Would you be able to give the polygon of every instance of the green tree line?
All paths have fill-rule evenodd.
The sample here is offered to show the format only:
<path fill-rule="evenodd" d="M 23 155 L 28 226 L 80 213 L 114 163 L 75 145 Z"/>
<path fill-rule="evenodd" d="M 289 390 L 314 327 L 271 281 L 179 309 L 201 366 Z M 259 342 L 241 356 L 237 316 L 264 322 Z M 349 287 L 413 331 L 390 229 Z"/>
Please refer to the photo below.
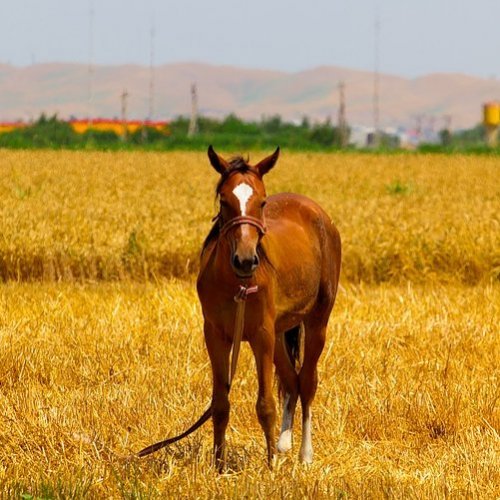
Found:
<path fill-rule="evenodd" d="M 232 113 L 221 120 L 201 116 L 197 122 L 197 131 L 192 137 L 188 137 L 189 119 L 185 117 L 179 117 L 171 121 L 163 131 L 148 127 L 138 129 L 124 138 L 111 131 L 89 130 L 82 134 L 74 131 L 70 123 L 61 120 L 55 115 L 49 117 L 42 114 L 38 120 L 30 125 L 0 134 L 0 147 L 24 149 L 36 148 L 117 150 L 122 149 L 179 150 L 205 150 L 208 144 L 212 144 L 218 148 L 244 151 L 252 149 L 272 149 L 278 145 L 288 150 L 317 151 L 331 151 L 340 149 L 349 143 L 350 129 L 341 130 L 328 119 L 320 123 L 311 123 L 306 117 L 299 123 L 286 122 L 278 115 L 263 118 L 259 121 L 244 121 Z M 500 154 L 500 147 L 492 148 L 485 145 L 485 130 L 481 124 L 469 129 L 452 133 L 448 130 L 442 130 L 439 135 L 441 141 L 436 144 L 420 144 L 417 149 L 422 152 L 463 153 L 490 153 Z M 375 150 L 383 152 L 399 150 L 399 141 L 397 137 L 381 133 L 379 139 L 378 147 L 366 147 L 371 151 Z"/>
<path fill-rule="evenodd" d="M 0 147 L 13 148 L 116 149 L 126 149 L 138 147 L 161 150 L 178 149 L 205 149 L 210 142 L 220 148 L 246 149 L 282 147 L 287 149 L 310 150 L 336 149 L 340 147 L 342 138 L 338 128 L 328 120 L 321 123 L 312 124 L 305 117 L 300 124 L 285 122 L 278 116 L 263 118 L 260 122 L 243 121 L 232 113 L 221 120 L 201 116 L 197 122 L 197 133 L 188 138 L 189 118 L 179 117 L 169 123 L 164 131 L 151 128 L 140 128 L 133 133 L 129 133 L 125 139 L 112 131 L 89 130 L 82 134 L 75 132 L 69 123 L 61 120 L 56 115 L 49 117 L 43 115 L 33 124 L 0 134 Z"/>

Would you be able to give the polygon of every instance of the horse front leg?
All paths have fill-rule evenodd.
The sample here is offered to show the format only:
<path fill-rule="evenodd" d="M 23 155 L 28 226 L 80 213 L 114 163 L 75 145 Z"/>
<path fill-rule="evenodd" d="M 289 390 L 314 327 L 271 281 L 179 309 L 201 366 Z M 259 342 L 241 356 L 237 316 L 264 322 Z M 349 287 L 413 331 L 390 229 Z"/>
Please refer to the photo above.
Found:
<path fill-rule="evenodd" d="M 274 346 L 275 342 L 274 337 L 274 325 L 268 325 L 268 327 L 259 329 L 255 336 L 250 340 L 251 347 L 255 358 L 258 376 L 258 396 L 256 406 L 257 415 L 266 438 L 268 465 L 272 467 L 276 452 L 275 441 L 276 407 L 272 391 L 273 387 L 273 366 Z"/>
<path fill-rule="evenodd" d="M 231 343 L 226 340 L 222 331 L 219 331 L 205 323 L 204 331 L 206 344 L 211 363 L 213 377 L 212 410 L 213 431 L 214 439 L 214 458 L 216 467 L 219 472 L 223 472 L 226 462 L 226 443 L 225 434 L 229 419 L 230 408 L 229 397 L 229 358 L 231 347 Z"/>

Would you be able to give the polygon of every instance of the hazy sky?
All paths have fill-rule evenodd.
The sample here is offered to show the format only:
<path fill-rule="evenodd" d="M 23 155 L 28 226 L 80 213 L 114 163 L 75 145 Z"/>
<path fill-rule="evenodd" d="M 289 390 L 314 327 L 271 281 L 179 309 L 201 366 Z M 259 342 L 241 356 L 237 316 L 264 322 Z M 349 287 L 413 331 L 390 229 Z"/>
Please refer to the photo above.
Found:
<path fill-rule="evenodd" d="M 149 63 L 151 25 L 155 27 L 154 64 L 184 61 L 194 61 L 250 67 L 297 71 L 321 65 L 336 65 L 371 70 L 374 66 L 374 18 L 378 8 L 380 21 L 380 71 L 407 76 L 416 76 L 433 72 L 461 72 L 485 77 L 500 76 L 500 0 L 189 0 L 0 0 L 0 61 L 17 65 L 56 61 L 89 62 L 90 5 L 93 5 L 93 59 L 96 64 Z"/>

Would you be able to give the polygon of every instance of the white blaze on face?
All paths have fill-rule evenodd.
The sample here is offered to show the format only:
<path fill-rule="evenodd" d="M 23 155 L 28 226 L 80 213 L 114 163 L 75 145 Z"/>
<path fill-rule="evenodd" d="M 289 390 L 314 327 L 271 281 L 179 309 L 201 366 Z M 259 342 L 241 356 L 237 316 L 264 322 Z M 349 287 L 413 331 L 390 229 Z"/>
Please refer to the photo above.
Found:
<path fill-rule="evenodd" d="M 241 183 L 233 189 L 233 193 L 239 201 L 240 205 L 241 215 L 244 216 L 246 215 L 246 206 L 248 201 L 252 195 L 253 191 L 252 187 L 245 183 Z"/>

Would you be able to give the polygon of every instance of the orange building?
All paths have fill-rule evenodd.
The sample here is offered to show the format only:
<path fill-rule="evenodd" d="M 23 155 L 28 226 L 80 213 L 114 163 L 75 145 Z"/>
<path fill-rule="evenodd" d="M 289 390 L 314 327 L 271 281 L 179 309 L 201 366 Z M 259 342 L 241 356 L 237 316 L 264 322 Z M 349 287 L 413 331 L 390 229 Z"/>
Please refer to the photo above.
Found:
<path fill-rule="evenodd" d="M 120 136 L 124 135 L 125 127 L 128 134 L 133 133 L 142 127 L 150 128 L 168 135 L 168 122 L 164 121 L 141 121 L 137 120 L 124 122 L 116 119 L 107 119 L 97 118 L 90 121 L 86 119 L 84 120 L 70 120 L 68 122 L 76 133 L 83 134 L 89 129 L 99 131 L 111 131 Z M 13 130 L 29 126 L 30 124 L 22 122 L 0 122 L 0 133 L 9 132 Z"/>
<path fill-rule="evenodd" d="M 125 127 L 128 134 L 136 132 L 139 128 L 144 127 L 151 128 L 164 133 L 168 133 L 168 122 L 164 121 L 141 121 L 137 120 L 124 122 L 116 119 L 94 119 L 92 120 L 71 120 L 70 123 L 75 132 L 82 134 L 89 130 L 89 129 L 99 131 L 113 131 L 119 136 L 124 135 Z"/>
<path fill-rule="evenodd" d="M 0 133 L 10 132 L 11 131 L 19 128 L 23 128 L 27 126 L 27 124 L 22 122 L 0 122 Z"/>

